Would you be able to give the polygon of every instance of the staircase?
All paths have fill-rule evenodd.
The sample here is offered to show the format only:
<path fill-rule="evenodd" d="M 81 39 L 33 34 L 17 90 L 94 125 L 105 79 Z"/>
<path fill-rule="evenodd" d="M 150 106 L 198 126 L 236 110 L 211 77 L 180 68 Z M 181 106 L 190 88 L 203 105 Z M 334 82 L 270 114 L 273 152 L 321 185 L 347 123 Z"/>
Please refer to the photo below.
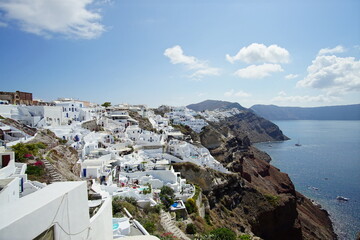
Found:
<path fill-rule="evenodd" d="M 68 181 L 62 175 L 57 172 L 55 168 L 48 160 L 44 159 L 41 161 L 44 163 L 46 171 L 47 171 L 50 176 L 52 180 L 51 182 L 55 182 Z"/>
<path fill-rule="evenodd" d="M 171 215 L 163 210 L 162 209 L 160 214 L 161 220 L 161 224 L 165 230 L 165 231 L 173 233 L 176 238 L 183 240 L 190 240 L 190 238 L 186 236 L 186 234 L 179 229 L 171 219 Z"/>
<path fill-rule="evenodd" d="M 16 167 L 15 173 L 14 174 L 16 175 L 21 173 L 21 169 L 23 168 L 19 167 Z"/>

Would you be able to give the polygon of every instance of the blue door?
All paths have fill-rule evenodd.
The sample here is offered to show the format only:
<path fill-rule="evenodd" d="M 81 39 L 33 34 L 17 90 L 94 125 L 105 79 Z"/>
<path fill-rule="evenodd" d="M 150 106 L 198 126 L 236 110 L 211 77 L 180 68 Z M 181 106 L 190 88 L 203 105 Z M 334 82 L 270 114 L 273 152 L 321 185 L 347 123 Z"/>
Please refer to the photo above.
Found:
<path fill-rule="evenodd" d="M 83 171 L 83 177 L 86 177 L 86 168 L 84 168 Z"/>

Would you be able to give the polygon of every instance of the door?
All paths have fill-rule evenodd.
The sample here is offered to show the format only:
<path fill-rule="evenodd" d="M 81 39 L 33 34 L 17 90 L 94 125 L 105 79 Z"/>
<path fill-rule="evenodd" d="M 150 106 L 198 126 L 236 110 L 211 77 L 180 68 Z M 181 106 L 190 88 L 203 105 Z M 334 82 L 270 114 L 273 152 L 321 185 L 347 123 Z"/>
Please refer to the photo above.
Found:
<path fill-rule="evenodd" d="M 2 167 L 6 167 L 10 161 L 10 155 L 2 155 Z"/>
<path fill-rule="evenodd" d="M 84 168 L 83 171 L 83 177 L 86 177 L 86 168 Z"/>

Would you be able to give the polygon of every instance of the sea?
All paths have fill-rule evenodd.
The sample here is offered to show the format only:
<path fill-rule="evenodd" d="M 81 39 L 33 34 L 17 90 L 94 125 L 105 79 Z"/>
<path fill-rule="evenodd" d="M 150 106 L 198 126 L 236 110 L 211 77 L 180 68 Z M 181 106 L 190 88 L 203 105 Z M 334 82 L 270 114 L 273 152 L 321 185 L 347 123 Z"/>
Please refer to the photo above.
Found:
<path fill-rule="evenodd" d="M 255 144 L 259 149 L 268 153 L 272 159 L 271 164 L 278 168 L 283 172 L 288 173 L 295 186 L 296 190 L 319 203 L 322 207 L 328 211 L 333 222 L 335 231 L 338 235 L 339 239 L 356 239 L 356 235 L 360 232 L 360 121 L 329 121 L 323 120 L 319 121 L 307 120 L 291 120 L 287 121 L 272 121 L 292 140 L 277 142 L 269 142 Z M 337 196 L 342 196 L 349 199 L 349 201 L 341 201 L 337 200 Z"/>

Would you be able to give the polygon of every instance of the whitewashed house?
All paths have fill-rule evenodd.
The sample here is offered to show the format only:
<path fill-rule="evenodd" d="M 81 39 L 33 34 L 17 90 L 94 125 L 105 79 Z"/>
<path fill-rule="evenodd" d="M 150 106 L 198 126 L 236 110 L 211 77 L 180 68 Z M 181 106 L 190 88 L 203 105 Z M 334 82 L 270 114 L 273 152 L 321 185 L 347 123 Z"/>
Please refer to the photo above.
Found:
<path fill-rule="evenodd" d="M 89 213 L 86 182 L 76 181 L 78 182 L 58 182 L 47 186 L 35 192 L 13 201 L 7 204 L 0 205 L 0 216 L 7 216 L 0 218 L 0 239 L 24 240 L 25 239 L 52 239 L 56 240 L 77 239 L 100 239 L 109 240 L 113 239 L 112 222 L 112 209 L 111 198 L 102 200 L 98 206 L 97 212 L 91 216 Z M 4 193 L 0 190 L 0 196 Z"/>
<path fill-rule="evenodd" d="M 92 114 L 94 110 L 90 109 L 84 109 L 84 104 L 83 102 L 71 101 L 54 101 L 56 105 L 62 107 L 63 124 L 67 124 L 73 121 L 84 121 L 89 120 L 92 118 Z"/>

